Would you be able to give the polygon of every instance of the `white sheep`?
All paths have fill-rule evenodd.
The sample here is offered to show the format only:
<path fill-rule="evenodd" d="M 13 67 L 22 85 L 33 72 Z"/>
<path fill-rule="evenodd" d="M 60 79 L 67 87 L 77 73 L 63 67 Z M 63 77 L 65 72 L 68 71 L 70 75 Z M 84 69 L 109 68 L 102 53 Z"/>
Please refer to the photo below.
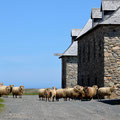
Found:
<path fill-rule="evenodd" d="M 9 86 L 0 86 L 0 97 L 3 95 L 9 95 L 10 91 L 10 90 Z"/>
<path fill-rule="evenodd" d="M 21 85 L 20 87 L 13 87 L 12 90 L 13 99 L 15 95 L 16 99 L 19 94 L 19 98 L 20 96 L 21 98 L 24 92 L 24 86 Z"/>
<path fill-rule="evenodd" d="M 112 93 L 115 89 L 115 86 L 111 86 L 113 87 L 102 87 L 98 89 L 98 94 L 97 92 L 98 99 L 98 101 L 100 97 L 108 96 L 109 100 Z"/>
<path fill-rule="evenodd" d="M 52 87 L 54 88 L 50 90 L 51 94 L 50 99 L 51 97 L 51 101 L 55 101 L 54 100 L 56 97 L 56 89 L 57 91 L 56 87 Z"/>
<path fill-rule="evenodd" d="M 38 92 L 39 100 L 41 100 L 41 97 L 43 101 L 45 97 L 45 89 L 39 89 Z"/>

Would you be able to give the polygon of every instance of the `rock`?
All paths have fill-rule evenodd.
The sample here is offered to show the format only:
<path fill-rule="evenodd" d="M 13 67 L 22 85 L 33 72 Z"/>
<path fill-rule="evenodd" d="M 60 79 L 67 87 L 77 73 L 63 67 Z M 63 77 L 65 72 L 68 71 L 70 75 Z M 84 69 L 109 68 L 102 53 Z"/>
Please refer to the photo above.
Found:
<path fill-rule="evenodd" d="M 120 47 L 118 46 L 114 47 L 111 49 L 114 51 L 120 50 Z"/>

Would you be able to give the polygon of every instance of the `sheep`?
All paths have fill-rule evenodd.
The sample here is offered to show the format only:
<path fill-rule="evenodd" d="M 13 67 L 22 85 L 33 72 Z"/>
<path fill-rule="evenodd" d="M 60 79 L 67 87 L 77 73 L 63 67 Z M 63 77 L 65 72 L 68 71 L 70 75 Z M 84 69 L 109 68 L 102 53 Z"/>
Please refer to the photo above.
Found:
<path fill-rule="evenodd" d="M 3 95 L 9 95 L 10 91 L 10 87 L 8 86 L 0 86 L 0 97 Z"/>
<path fill-rule="evenodd" d="M 91 86 L 93 87 L 85 87 L 84 92 L 85 90 L 85 98 L 89 99 L 93 99 L 94 96 L 96 96 L 98 88 L 98 86 L 96 85 Z"/>
<path fill-rule="evenodd" d="M 98 89 L 98 91 L 97 96 L 99 101 L 99 98 L 106 96 L 108 96 L 109 100 L 112 93 L 115 89 L 115 86 L 111 86 L 113 87 L 102 87 Z"/>
<path fill-rule="evenodd" d="M 1 84 L 0 82 L 0 86 L 3 86 L 3 81 Z"/>
<path fill-rule="evenodd" d="M 44 92 L 45 98 L 46 98 L 46 102 L 51 100 L 48 100 L 51 98 L 52 94 L 52 93 L 50 88 L 46 88 Z"/>
<path fill-rule="evenodd" d="M 14 85 L 7 86 L 9 87 L 9 95 L 12 91 L 12 87 L 13 89 Z"/>
<path fill-rule="evenodd" d="M 82 100 L 85 97 L 85 91 L 84 91 L 84 87 L 83 86 L 79 86 L 79 85 L 74 86 L 74 91 L 78 94 L 78 96 L 76 96 L 76 98 L 78 98 Z M 75 96 L 74 97 L 75 97 Z"/>
<path fill-rule="evenodd" d="M 70 101 L 70 97 L 72 100 L 73 91 L 74 93 L 74 88 L 65 88 L 64 91 L 66 96 L 65 97 L 66 102 L 68 97 Z"/>
<path fill-rule="evenodd" d="M 40 101 L 42 97 L 42 101 L 44 97 L 45 99 L 45 89 L 39 89 L 38 92 L 39 99 Z"/>
<path fill-rule="evenodd" d="M 15 94 L 16 99 L 19 94 L 20 99 L 21 98 L 24 92 L 24 86 L 21 85 L 20 87 L 13 87 L 12 90 L 13 99 Z"/>
<path fill-rule="evenodd" d="M 54 100 L 56 97 L 56 89 L 57 91 L 56 87 L 52 87 L 54 88 L 50 90 L 51 94 L 50 98 L 51 96 L 51 101 L 55 101 Z"/>
<path fill-rule="evenodd" d="M 65 89 L 57 89 L 56 92 L 56 99 L 58 102 L 60 98 L 62 98 L 66 99 L 66 96 Z"/>

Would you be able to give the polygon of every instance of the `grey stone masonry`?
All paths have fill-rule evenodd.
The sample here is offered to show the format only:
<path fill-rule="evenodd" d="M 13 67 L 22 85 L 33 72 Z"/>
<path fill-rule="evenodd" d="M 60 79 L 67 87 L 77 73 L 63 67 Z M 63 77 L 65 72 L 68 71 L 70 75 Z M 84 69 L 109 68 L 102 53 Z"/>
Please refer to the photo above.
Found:
<path fill-rule="evenodd" d="M 102 26 L 102 25 L 95 28 L 89 32 L 85 35 L 78 39 L 78 84 L 85 86 L 91 86 L 95 84 L 99 86 L 99 87 L 106 86 L 111 86 L 116 85 L 117 89 L 115 92 L 116 94 L 120 95 L 120 25 L 106 25 Z"/>
<path fill-rule="evenodd" d="M 66 56 L 62 57 L 62 88 L 71 87 L 75 87 L 73 86 L 77 85 L 77 80 L 78 76 L 77 78 L 78 71 L 77 68 L 78 70 L 78 60 L 77 56 L 69 56 L 65 57 Z"/>
<path fill-rule="evenodd" d="M 108 26 L 104 27 L 105 34 L 104 35 L 104 74 L 105 86 L 111 86 L 115 84 L 117 88 L 116 94 L 117 93 L 119 96 L 120 94 L 120 25 L 115 26 L 115 25 L 113 26 Z"/>

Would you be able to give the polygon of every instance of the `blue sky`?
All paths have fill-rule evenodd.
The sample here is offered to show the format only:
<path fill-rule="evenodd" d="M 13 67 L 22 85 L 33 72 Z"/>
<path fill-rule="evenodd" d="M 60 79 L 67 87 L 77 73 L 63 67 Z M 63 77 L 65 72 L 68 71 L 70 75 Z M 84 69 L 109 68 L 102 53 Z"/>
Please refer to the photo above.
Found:
<path fill-rule="evenodd" d="M 0 3 L 0 82 L 4 82 L 5 85 L 13 84 L 16 86 L 23 85 L 27 88 L 39 88 L 50 87 L 55 86 L 59 88 L 61 87 L 61 61 L 58 57 L 54 56 L 54 53 L 60 53 L 64 52 L 66 48 L 70 45 L 71 41 L 70 33 L 72 28 L 82 28 L 90 17 L 91 9 L 100 7 L 101 1 L 102 0 L 46 0 L 1 0 Z"/>

